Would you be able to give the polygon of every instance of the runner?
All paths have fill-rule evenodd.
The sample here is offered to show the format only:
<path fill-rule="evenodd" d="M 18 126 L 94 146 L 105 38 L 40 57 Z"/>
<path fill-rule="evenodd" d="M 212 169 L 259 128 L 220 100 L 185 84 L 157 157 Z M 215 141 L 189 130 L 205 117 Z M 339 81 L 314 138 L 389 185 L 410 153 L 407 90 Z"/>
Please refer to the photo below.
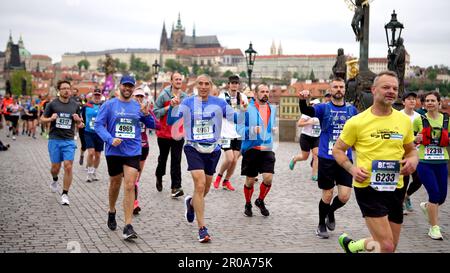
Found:
<path fill-rule="evenodd" d="M 260 84 L 256 89 L 254 101 L 249 104 L 248 110 L 245 114 L 245 126 L 239 125 L 239 132 L 243 137 L 241 151 L 243 156 L 241 170 L 241 175 L 246 176 L 246 181 L 244 187 L 244 194 L 246 202 L 245 207 L 244 214 L 249 217 L 253 217 L 251 199 L 254 190 L 255 178 L 262 173 L 263 180 L 260 186 L 260 192 L 259 196 L 255 201 L 255 205 L 259 208 L 262 215 L 267 217 L 271 214 L 265 206 L 264 200 L 271 188 L 273 179 L 275 160 L 275 154 L 273 151 L 273 133 L 276 129 L 275 122 L 276 112 L 276 108 L 268 103 L 270 92 L 268 86 L 264 84 Z"/>
<path fill-rule="evenodd" d="M 186 155 L 188 166 L 188 171 L 190 171 L 194 182 L 194 192 L 193 197 L 189 196 L 185 197 L 186 213 L 185 215 L 188 222 L 192 223 L 196 217 L 199 230 L 198 242 L 204 243 L 210 241 L 211 238 L 205 225 L 204 213 L 205 209 L 205 197 L 209 191 L 220 155 L 220 146 L 218 143 L 222 128 L 222 117 L 227 117 L 230 121 L 235 117 L 234 112 L 224 100 L 209 95 L 213 84 L 211 78 L 207 75 L 199 75 L 196 80 L 196 87 L 199 94 L 185 99 L 181 102 L 179 98 L 175 97 L 171 100 L 168 115 L 167 124 L 172 125 L 183 116 L 184 120 L 185 132 L 187 141 L 184 150 Z"/>
<path fill-rule="evenodd" d="M 85 146 L 88 152 L 87 163 L 87 175 L 86 182 L 91 182 L 100 180 L 96 177 L 96 172 L 100 163 L 101 153 L 104 149 L 104 145 L 103 140 L 99 137 L 94 128 L 95 122 L 97 115 L 102 103 L 101 99 L 102 97 L 102 93 L 100 89 L 95 89 L 93 93 L 92 100 L 82 106 L 81 114 L 83 118 L 86 122 L 86 126 L 83 131 L 85 132 L 79 136 L 84 138 Z"/>
<path fill-rule="evenodd" d="M 140 179 L 147 157 L 149 153 L 149 146 L 147 132 L 147 128 L 144 123 L 140 122 L 141 130 L 141 147 L 142 147 L 140 159 L 140 170 L 137 178 L 135 184 L 135 197 L 133 210 L 133 214 L 136 215 L 141 211 L 139 204 L 138 197 L 139 183 Z M 143 89 L 139 87 L 134 90 L 133 94 L 133 98 L 141 104 L 144 104 L 147 109 L 151 114 L 149 102 L 145 100 L 145 94 Z"/>
<path fill-rule="evenodd" d="M 135 79 L 130 76 L 123 76 L 120 81 L 120 91 L 119 96 L 109 100 L 104 103 L 98 112 L 94 127 L 96 132 L 106 144 L 105 154 L 110 178 L 109 197 L 108 227 L 112 230 L 117 229 L 116 214 L 116 202 L 118 198 L 123 176 L 124 184 L 124 195 L 123 202 L 125 226 L 123 232 L 124 239 L 133 239 L 137 238 L 137 234 L 134 230 L 131 224 L 132 220 L 134 199 L 135 195 L 134 188 L 140 169 L 140 159 L 142 150 L 141 145 L 141 128 L 138 121 L 144 122 L 147 127 L 155 128 L 155 121 L 152 115 L 148 111 L 145 106 L 132 99 L 132 95 L 135 84 Z"/>
<path fill-rule="evenodd" d="M 335 216 L 335 211 L 344 206 L 349 199 L 351 194 L 352 182 L 352 177 L 342 168 L 336 162 L 332 154 L 332 149 L 334 144 L 338 138 L 346 121 L 358 113 L 356 108 L 350 105 L 346 105 L 344 100 L 345 92 L 345 83 L 343 79 L 339 78 L 334 78 L 330 84 L 331 102 L 318 104 L 313 107 L 307 107 L 305 99 L 309 98 L 310 93 L 307 89 L 300 93 L 300 99 L 299 103 L 301 113 L 309 116 L 318 118 L 321 125 L 321 131 L 319 144 L 318 161 L 318 186 L 322 191 L 322 196 L 319 202 L 319 223 L 315 234 L 320 238 L 325 239 L 329 238 L 328 230 L 333 231 L 336 225 Z M 333 198 L 333 190 L 336 185 L 338 189 L 338 194 Z M 349 150 L 348 154 L 351 159 L 351 151 Z"/>
<path fill-rule="evenodd" d="M 398 97 L 398 80 L 395 73 L 390 70 L 377 75 L 372 85 L 373 102 L 372 106 L 347 122 L 333 150 L 333 154 L 340 166 L 353 176 L 353 184 L 355 191 L 355 196 L 364 218 L 371 237 L 355 241 L 351 240 L 345 232 L 339 238 L 339 242 L 342 248 L 348 253 L 370 250 L 374 247 L 381 252 L 394 252 L 399 241 L 401 226 L 403 219 L 402 205 L 404 197 L 403 186 L 403 176 L 408 175 L 415 171 L 418 162 L 417 151 L 413 142 L 414 138 L 409 118 L 391 107 Z M 356 165 L 352 163 L 346 153 L 351 146 L 356 152 Z"/>
<path fill-rule="evenodd" d="M 51 190 L 55 193 L 58 189 L 58 175 L 63 161 L 64 165 L 64 170 L 63 189 L 61 197 L 61 205 L 70 205 L 68 194 L 72 181 L 73 175 L 72 169 L 76 146 L 76 142 L 74 141 L 75 129 L 75 124 L 79 127 L 84 127 L 84 123 L 79 115 L 80 111 L 78 104 L 70 99 L 71 91 L 71 86 L 70 82 L 64 80 L 57 83 L 57 89 L 59 92 L 59 97 L 55 99 L 47 105 L 44 113 L 41 118 L 41 122 L 46 123 L 50 123 L 50 129 L 48 147 L 51 163 L 51 172 L 53 180 L 50 185 Z"/>
<path fill-rule="evenodd" d="M 321 132 L 320 121 L 317 117 L 312 118 L 304 114 L 302 114 L 297 124 L 298 127 L 302 127 L 301 135 L 299 140 L 301 149 L 301 153 L 293 157 L 292 158 L 289 164 L 290 171 L 294 169 L 296 162 L 300 161 L 304 161 L 308 159 L 311 150 L 313 154 L 312 169 L 312 175 L 311 179 L 317 182 L 318 161 L 317 154 L 318 156 L 319 137 Z M 315 99 L 310 102 L 311 107 L 320 103 L 319 99 Z"/>
<path fill-rule="evenodd" d="M 169 153 L 170 151 L 171 157 L 170 173 L 171 179 L 171 196 L 174 198 L 185 195 L 184 194 L 181 183 L 181 166 L 182 152 L 184 144 L 184 133 L 182 120 L 172 126 L 167 124 L 167 113 L 172 99 L 176 97 L 182 102 L 186 98 L 188 97 L 186 93 L 182 91 L 182 76 L 179 72 L 174 72 L 171 77 L 171 85 L 165 88 L 158 97 L 155 104 L 154 112 L 156 116 L 160 121 L 161 129 L 156 132 L 159 150 L 158 163 L 155 174 L 156 178 L 156 187 L 159 192 L 161 192 L 163 188 L 163 177 L 166 171 L 166 165 Z"/>
<path fill-rule="evenodd" d="M 408 212 L 412 212 L 413 210 L 411 199 L 410 196 L 420 188 L 422 184 L 416 170 L 416 171 L 411 174 L 412 179 L 412 183 L 409 183 L 410 179 L 410 176 L 403 176 L 404 183 L 404 187 L 402 188 L 405 193 L 405 198 L 403 206 L 403 213 L 405 216 Z M 416 118 L 421 116 L 415 110 L 416 104 L 417 94 L 413 92 L 405 92 L 402 98 L 404 109 L 400 111 L 409 117 L 412 124 Z"/>
<path fill-rule="evenodd" d="M 428 194 L 428 202 L 421 202 L 420 206 L 427 220 L 430 225 L 428 235 L 431 238 L 435 240 L 443 240 L 439 224 L 439 208 L 446 200 L 448 184 L 447 180 L 448 176 L 448 164 L 449 156 L 446 148 L 449 143 L 448 129 L 449 127 L 449 118 L 448 114 L 439 113 L 441 98 L 439 93 L 434 91 L 424 95 L 424 103 L 427 113 L 414 120 L 413 128 L 416 135 L 415 143 L 420 143 L 419 150 L 419 163 L 417 167 L 417 173 Z"/>
<path fill-rule="evenodd" d="M 233 174 L 239 158 L 241 154 L 240 153 L 242 141 L 240 136 L 237 132 L 235 122 L 230 122 L 224 118 L 223 123 L 221 139 L 221 147 L 225 154 L 225 158 L 221 166 L 218 174 L 214 183 L 214 188 L 218 189 L 223 175 L 226 171 L 226 175 L 222 185 L 224 190 L 236 191 L 229 180 Z M 235 110 L 240 109 L 241 101 L 246 105 L 248 104 L 247 97 L 242 93 L 238 91 L 240 86 L 240 78 L 236 75 L 231 75 L 228 80 L 228 91 L 220 92 L 219 98 L 223 99 Z"/>

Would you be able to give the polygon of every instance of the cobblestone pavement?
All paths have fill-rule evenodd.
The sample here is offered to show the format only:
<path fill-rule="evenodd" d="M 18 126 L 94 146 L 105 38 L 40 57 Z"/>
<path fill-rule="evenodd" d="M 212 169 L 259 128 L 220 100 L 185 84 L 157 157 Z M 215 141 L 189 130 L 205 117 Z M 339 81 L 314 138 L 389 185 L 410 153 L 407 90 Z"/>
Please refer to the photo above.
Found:
<path fill-rule="evenodd" d="M 20 136 L 16 142 L 6 138 L 4 129 L 0 134 L 2 140 L 13 145 L 9 151 L 0 153 L 0 252 L 56 252 L 67 253 L 72 246 L 79 247 L 81 252 L 160 252 L 164 253 L 183 252 L 230 252 L 234 253 L 259 252 L 265 253 L 276 252 L 314 253 L 319 252 L 342 252 L 337 241 L 339 234 L 344 231 L 356 239 L 369 235 L 353 195 L 346 206 L 336 212 L 337 228 L 327 240 L 317 238 L 314 232 L 318 222 L 318 202 L 321 194 L 315 182 L 310 180 L 311 170 L 306 162 L 298 163 L 294 171 L 288 169 L 289 158 L 300 149 L 296 143 L 281 143 L 276 151 L 277 159 L 273 186 L 266 199 L 266 203 L 271 215 L 265 219 L 254 206 L 254 217 L 248 218 L 243 215 L 244 206 L 243 185 L 244 177 L 233 175 L 232 182 L 238 189 L 234 192 L 211 189 L 206 199 L 206 222 L 213 240 L 208 244 L 200 244 L 197 240 L 197 225 L 185 222 L 183 198 L 175 199 L 170 198 L 170 176 L 164 176 L 164 188 L 162 192 L 156 192 L 154 175 L 158 152 L 155 137 L 150 137 L 151 148 L 141 181 L 140 199 L 142 210 L 140 215 L 134 218 L 133 224 L 140 237 L 133 243 L 122 240 L 123 219 L 122 192 L 119 197 L 117 207 L 118 229 L 114 232 L 109 230 L 106 224 L 108 204 L 108 178 L 104 156 L 99 169 L 100 182 L 85 183 L 86 171 L 78 163 L 79 151 L 77 151 L 74 166 L 74 179 L 69 195 L 71 203 L 70 207 L 60 205 L 60 194 L 52 193 L 49 188 L 51 177 L 49 171 L 50 165 L 46 140 L 39 136 L 37 140 Z M 418 205 L 427 198 L 423 186 L 412 198 L 415 211 L 405 217 L 398 252 L 450 252 L 449 235 L 450 209 L 448 201 L 440 209 L 441 228 L 446 241 L 433 241 L 427 235 L 428 227 Z M 192 194 L 193 184 L 183 155 L 182 171 L 183 175 L 183 187 L 186 193 Z M 254 200 L 259 192 L 259 184 L 255 187 Z M 240 165 L 235 172 L 240 175 Z M 59 180 L 61 185 L 62 173 Z"/>

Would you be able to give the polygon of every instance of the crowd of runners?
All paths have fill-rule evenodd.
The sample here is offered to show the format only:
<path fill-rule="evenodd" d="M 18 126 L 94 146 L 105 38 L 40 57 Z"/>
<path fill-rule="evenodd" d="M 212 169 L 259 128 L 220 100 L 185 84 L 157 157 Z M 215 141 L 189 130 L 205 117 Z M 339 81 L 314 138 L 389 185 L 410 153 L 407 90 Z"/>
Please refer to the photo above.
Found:
<path fill-rule="evenodd" d="M 133 217 L 140 213 L 139 198 L 139 181 L 150 150 L 148 139 L 149 130 L 156 131 L 159 154 L 156 164 L 155 181 L 156 190 L 162 192 L 168 157 L 170 152 L 170 185 L 172 198 L 185 197 L 185 218 L 191 224 L 195 219 L 198 227 L 198 240 L 203 243 L 211 240 L 205 219 L 207 211 L 207 195 L 211 187 L 232 191 L 243 190 L 242 217 L 253 217 L 253 204 L 265 218 L 270 216 L 265 200 L 276 178 L 275 171 L 276 156 L 274 146 L 277 132 L 276 107 L 269 103 L 270 91 L 268 84 L 259 84 L 254 91 L 242 90 L 239 75 L 230 76 L 225 90 L 218 90 L 209 75 L 198 75 L 195 84 L 195 93 L 190 97 L 182 88 L 183 75 L 173 72 L 169 86 L 162 90 L 154 104 L 132 76 L 122 76 L 118 91 L 109 98 L 104 98 L 100 89 L 96 89 L 85 97 L 80 95 L 68 80 L 57 83 L 58 96 L 54 99 L 46 98 L 14 97 L 7 93 L 0 101 L 2 118 L 0 123 L 5 129 L 7 138 L 15 140 L 20 136 L 35 138 L 39 127 L 41 135 L 48 138 L 48 148 L 50 159 L 51 191 L 61 193 L 61 205 L 70 205 L 69 192 L 72 181 L 78 133 L 81 144 L 79 163 L 86 166 L 86 183 L 99 181 L 97 170 L 104 155 L 110 180 L 108 201 L 107 225 L 110 230 L 117 230 L 116 203 L 123 182 L 124 239 L 129 240 L 139 237 L 132 225 Z M 368 238 L 353 241 L 347 233 L 339 235 L 339 243 L 345 252 L 352 253 L 370 250 L 376 242 L 381 252 L 394 252 L 398 244 L 404 216 L 415 209 L 410 198 L 423 184 L 429 198 L 415 207 L 422 210 L 429 224 L 428 237 L 442 241 L 438 209 L 445 201 L 447 192 L 449 125 L 449 116 L 440 112 L 440 95 L 436 92 L 425 93 L 421 98 L 422 108 L 416 111 L 417 93 L 407 92 L 402 96 L 404 110 L 398 111 L 392 107 L 398 96 L 398 80 L 395 73 L 387 71 L 377 75 L 372 85 L 373 103 L 367 110 L 359 113 L 355 107 L 345 102 L 345 80 L 333 78 L 324 101 L 312 98 L 309 90 L 299 92 L 299 108 L 302 115 L 297 125 L 302 128 L 299 139 L 300 149 L 288 164 L 293 173 L 297 162 L 307 160 L 311 153 L 311 178 L 322 192 L 318 204 L 318 222 L 316 233 L 318 238 L 327 239 L 338 223 L 336 212 L 347 203 L 353 191 L 369 232 Z M 181 162 L 184 152 L 194 187 L 193 195 L 186 195 L 182 187 Z M 246 181 L 230 181 L 241 158 L 241 174 Z M 260 183 L 256 199 L 252 200 L 255 184 L 259 179 Z M 58 181 L 61 167 L 64 172 L 62 186 Z"/>

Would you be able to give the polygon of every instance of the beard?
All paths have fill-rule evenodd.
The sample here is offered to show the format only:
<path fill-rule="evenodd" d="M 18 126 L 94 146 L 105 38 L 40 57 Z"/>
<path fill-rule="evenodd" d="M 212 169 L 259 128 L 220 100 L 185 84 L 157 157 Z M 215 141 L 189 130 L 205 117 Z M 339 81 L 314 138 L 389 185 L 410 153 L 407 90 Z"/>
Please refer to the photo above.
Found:
<path fill-rule="evenodd" d="M 131 97 L 132 93 L 133 92 L 124 91 L 120 90 L 120 93 L 123 98 L 128 99 Z"/>
<path fill-rule="evenodd" d="M 337 100 L 339 100 L 343 98 L 345 96 L 341 93 L 337 93 L 331 96 L 333 97 L 333 98 Z"/>
<path fill-rule="evenodd" d="M 267 103 L 268 101 L 268 96 L 264 96 L 260 99 L 258 100 L 263 103 Z"/>

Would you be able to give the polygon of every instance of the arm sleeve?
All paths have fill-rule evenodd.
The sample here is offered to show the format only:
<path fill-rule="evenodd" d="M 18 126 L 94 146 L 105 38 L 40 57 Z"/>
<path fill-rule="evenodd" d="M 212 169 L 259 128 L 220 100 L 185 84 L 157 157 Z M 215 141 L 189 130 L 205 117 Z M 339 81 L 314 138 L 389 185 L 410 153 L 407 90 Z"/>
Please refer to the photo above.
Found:
<path fill-rule="evenodd" d="M 307 106 L 306 101 L 301 99 L 299 101 L 300 112 L 307 115 L 311 117 L 315 117 L 315 109 L 313 107 L 309 106 Z"/>
<path fill-rule="evenodd" d="M 107 123 L 108 108 L 112 106 L 105 104 L 103 104 L 100 108 L 96 118 L 95 121 L 94 128 L 97 134 L 102 140 L 112 146 L 113 138 L 111 135 L 107 130 L 105 126 Z"/>
<path fill-rule="evenodd" d="M 48 103 L 45 108 L 44 115 L 45 118 L 49 118 L 53 113 L 52 109 L 50 108 L 52 108 L 50 103 Z"/>

